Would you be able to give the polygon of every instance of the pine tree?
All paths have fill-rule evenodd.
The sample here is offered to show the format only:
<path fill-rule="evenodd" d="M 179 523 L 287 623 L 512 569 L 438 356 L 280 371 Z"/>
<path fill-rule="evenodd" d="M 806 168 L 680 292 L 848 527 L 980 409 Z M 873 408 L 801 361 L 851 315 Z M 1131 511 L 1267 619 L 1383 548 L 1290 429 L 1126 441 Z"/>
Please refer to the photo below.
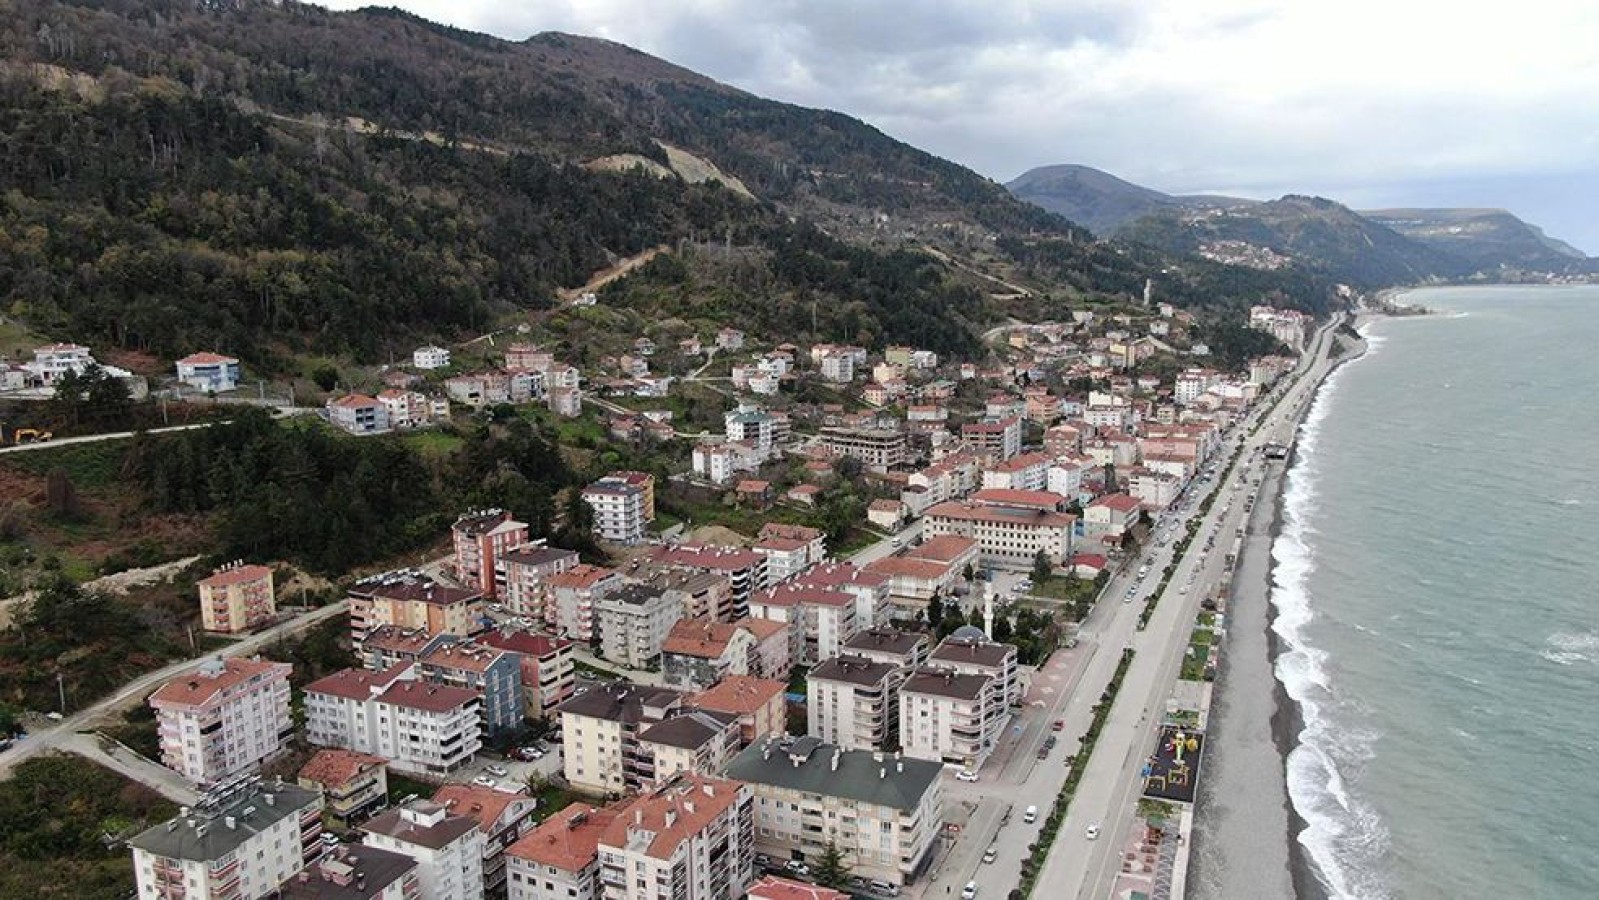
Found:
<path fill-rule="evenodd" d="M 844 864 L 842 855 L 834 841 L 830 838 L 817 863 L 813 873 L 817 883 L 829 888 L 840 889 L 846 884 L 849 876 L 849 870 Z"/>

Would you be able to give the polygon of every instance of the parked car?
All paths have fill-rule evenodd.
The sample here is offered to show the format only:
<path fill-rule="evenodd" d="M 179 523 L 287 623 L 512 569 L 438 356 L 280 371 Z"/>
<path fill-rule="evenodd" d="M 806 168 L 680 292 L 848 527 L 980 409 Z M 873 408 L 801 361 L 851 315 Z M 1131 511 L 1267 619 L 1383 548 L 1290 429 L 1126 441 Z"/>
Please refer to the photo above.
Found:
<path fill-rule="evenodd" d="M 800 860 L 791 860 L 786 863 L 785 868 L 792 873 L 799 875 L 804 876 L 809 874 L 809 869 L 807 864 Z"/>
<path fill-rule="evenodd" d="M 975 782 L 979 780 L 977 773 L 970 770 L 962 769 L 956 773 L 956 779 L 963 782 Z"/>
<path fill-rule="evenodd" d="M 961 894 L 962 900 L 976 900 L 978 888 L 976 881 L 971 881 L 966 884 Z"/>
<path fill-rule="evenodd" d="M 500 778 L 507 776 L 509 773 L 505 767 L 497 764 L 491 764 L 485 767 L 485 772 L 490 775 Z"/>
<path fill-rule="evenodd" d="M 476 777 L 472 780 L 472 784 L 481 787 L 490 788 L 494 788 L 498 783 L 495 778 L 485 775 L 481 775 Z"/>
<path fill-rule="evenodd" d="M 1063 730 L 1065 726 L 1065 719 L 1056 719 L 1052 725 L 1052 730 L 1058 732 Z"/>

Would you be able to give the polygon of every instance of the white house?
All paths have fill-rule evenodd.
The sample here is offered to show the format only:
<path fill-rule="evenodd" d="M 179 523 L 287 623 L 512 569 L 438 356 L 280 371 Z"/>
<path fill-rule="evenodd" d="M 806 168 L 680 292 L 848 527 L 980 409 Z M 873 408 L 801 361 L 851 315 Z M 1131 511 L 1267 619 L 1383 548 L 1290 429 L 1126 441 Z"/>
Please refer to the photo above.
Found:
<path fill-rule="evenodd" d="M 236 389 L 241 379 L 240 363 L 238 359 L 209 352 L 199 352 L 178 360 L 176 364 L 178 381 L 199 390 L 220 393 Z"/>
<path fill-rule="evenodd" d="M 438 369 L 448 367 L 451 361 L 451 355 L 448 349 L 435 346 L 424 346 L 413 351 L 413 366 L 418 369 L 427 370 Z"/>

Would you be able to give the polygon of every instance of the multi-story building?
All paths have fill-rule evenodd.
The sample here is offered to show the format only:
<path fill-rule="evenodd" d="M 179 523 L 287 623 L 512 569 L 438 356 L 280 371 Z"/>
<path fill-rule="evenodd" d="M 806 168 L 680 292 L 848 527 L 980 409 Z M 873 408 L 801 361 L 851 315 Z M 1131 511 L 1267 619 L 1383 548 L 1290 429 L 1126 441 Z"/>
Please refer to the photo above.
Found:
<path fill-rule="evenodd" d="M 790 670 L 792 645 L 788 624 L 765 619 L 747 618 L 730 623 L 718 622 L 704 617 L 676 621 L 662 646 L 661 667 L 664 682 L 669 686 L 687 690 L 704 689 L 729 676 L 786 679 Z"/>
<path fill-rule="evenodd" d="M 1021 701 L 1021 685 L 1018 676 L 1018 652 L 1015 645 L 996 642 L 988 639 L 975 629 L 967 628 L 950 635 L 934 648 L 927 661 L 928 666 L 952 669 L 959 673 L 983 675 L 993 679 L 995 690 L 990 707 L 985 712 L 991 736 L 997 739 L 1004 715 Z"/>
<path fill-rule="evenodd" d="M 956 765 L 975 770 L 992 749 L 985 723 L 985 712 L 995 691 L 992 678 L 984 675 L 960 674 L 949 668 L 922 668 L 905 681 L 900 690 L 900 738 L 904 754 L 912 758 Z"/>
<path fill-rule="evenodd" d="M 857 458 L 868 469 L 879 472 L 907 463 L 909 459 L 906 436 L 903 432 L 885 429 L 835 428 L 823 428 L 820 434 L 821 446 L 837 456 Z"/>
<path fill-rule="evenodd" d="M 956 535 L 977 540 L 983 564 L 991 567 L 1022 570 L 1031 569 L 1040 551 L 1052 565 L 1060 565 L 1071 557 L 1076 517 L 1067 513 L 1050 511 L 1031 504 L 971 501 L 947 501 L 926 510 L 924 532 L 931 537 Z"/>
<path fill-rule="evenodd" d="M 835 352 L 823 355 L 820 360 L 820 371 L 823 378 L 828 381 L 838 383 L 847 383 L 853 380 L 855 376 L 854 358 L 848 354 Z"/>
<path fill-rule="evenodd" d="M 572 640 L 585 643 L 592 641 L 596 619 L 596 605 L 600 599 L 619 589 L 626 583 L 619 573 L 611 569 L 585 564 L 579 564 L 567 570 L 548 577 L 545 582 L 550 594 L 545 607 L 547 613 L 554 613 L 548 622 L 554 631 Z"/>
<path fill-rule="evenodd" d="M 206 392 L 219 393 L 235 390 L 242 379 L 239 359 L 210 352 L 199 352 L 178 360 L 176 364 L 177 380 L 183 384 Z"/>
<path fill-rule="evenodd" d="M 504 553 L 499 556 L 496 580 L 502 587 L 499 599 L 509 611 L 521 616 L 527 616 L 540 623 L 546 623 L 551 617 L 548 607 L 550 592 L 548 578 L 576 567 L 579 563 L 579 555 L 574 551 L 544 546 L 540 541 Z"/>
<path fill-rule="evenodd" d="M 375 398 L 364 394 L 350 394 L 326 401 L 325 408 L 330 422 L 350 434 L 375 434 L 389 431 L 391 427 L 386 406 Z"/>
<path fill-rule="evenodd" d="M 593 534 L 602 540 L 624 545 L 636 544 L 643 539 L 646 524 L 645 509 L 646 494 L 643 489 L 630 484 L 606 480 L 601 480 L 583 489 L 581 497 L 593 510 Z"/>
<path fill-rule="evenodd" d="M 538 800 L 525 794 L 450 782 L 440 787 L 433 794 L 433 802 L 444 806 L 451 814 L 472 818 L 483 837 L 483 851 L 481 867 L 484 893 L 490 897 L 504 897 L 506 893 L 507 865 L 506 849 L 534 829 Z"/>
<path fill-rule="evenodd" d="M 598 842 L 598 895 L 606 900 L 733 900 L 742 896 L 753 875 L 754 836 L 752 792 L 748 786 L 735 781 L 686 774 L 651 793 L 628 800 L 611 821 Z"/>
<path fill-rule="evenodd" d="M 416 861 L 422 898 L 426 900 L 483 900 L 484 890 L 482 867 L 484 836 L 473 817 L 453 813 L 442 804 L 429 800 L 415 800 L 405 805 L 385 812 L 362 826 L 366 846 L 406 855 Z"/>
<path fill-rule="evenodd" d="M 687 708 L 639 732 L 637 745 L 638 753 L 634 765 L 644 785 L 661 785 L 682 772 L 711 776 L 720 773 L 740 746 L 740 724 L 739 715 L 709 710 Z"/>
<path fill-rule="evenodd" d="M 507 553 L 528 543 L 528 524 L 514 520 L 509 512 L 501 509 L 471 510 L 458 518 L 452 526 L 455 571 L 462 584 L 479 592 L 489 598 L 496 598 L 501 594 L 504 583 L 503 557 Z"/>
<path fill-rule="evenodd" d="M 818 529 L 805 526 L 771 522 L 762 526 L 753 549 L 768 557 L 768 584 L 777 584 L 813 566 L 821 564 L 826 558 L 825 533 Z"/>
<path fill-rule="evenodd" d="M 89 347 L 66 343 L 56 343 L 34 348 L 34 360 L 22 366 L 47 387 L 54 385 L 69 372 L 80 376 L 92 365 L 96 364 Z"/>
<path fill-rule="evenodd" d="M 596 807 L 582 803 L 573 803 L 555 814 L 506 850 L 508 878 L 508 900 L 594 900 L 601 895 L 598 877 L 598 845 L 607 828 L 620 813 L 617 807 Z"/>
<path fill-rule="evenodd" d="M 417 369 L 428 370 L 443 368 L 450 366 L 451 356 L 449 349 L 434 346 L 424 346 L 413 351 L 413 367 Z"/>
<path fill-rule="evenodd" d="M 387 805 L 387 760 L 374 755 L 336 748 L 324 748 L 317 751 L 299 771 L 295 780 L 301 787 L 321 792 L 326 812 L 339 824 L 348 826 Z"/>
<path fill-rule="evenodd" d="M 805 860 L 814 866 L 831 842 L 842 855 L 845 867 L 858 877 L 902 885 L 915 881 L 930 863 L 942 825 L 943 800 L 941 764 L 868 751 L 845 751 L 807 736 L 788 741 L 769 740 L 748 747 L 728 766 L 728 777 L 747 783 L 755 795 L 756 850 L 777 859 Z"/>
<path fill-rule="evenodd" d="M 807 728 L 811 736 L 847 750 L 886 750 L 896 742 L 898 729 L 897 685 L 902 678 L 900 666 L 851 655 L 840 655 L 816 665 L 807 675 Z"/>
<path fill-rule="evenodd" d="M 1084 507 L 1084 532 L 1087 537 L 1109 538 L 1114 542 L 1120 542 L 1140 517 L 1142 508 L 1138 499 L 1123 493 L 1115 493 L 1103 496 Z"/>
<path fill-rule="evenodd" d="M 855 599 L 855 620 L 857 629 L 886 624 L 890 616 L 890 581 L 888 577 L 847 562 L 819 564 L 796 577 L 790 583 L 797 586 L 847 593 Z"/>
<path fill-rule="evenodd" d="M 643 492 L 643 515 L 646 522 L 652 522 L 655 518 L 655 478 L 652 474 L 636 471 L 617 471 L 609 474 L 600 479 L 597 483 L 617 483 L 630 485 Z"/>
<path fill-rule="evenodd" d="M 1042 491 L 1046 489 L 1048 468 L 1053 458 L 1045 453 L 1034 452 L 1020 454 L 994 464 L 984 470 L 982 488 L 992 488 L 1033 491 Z"/>
<path fill-rule="evenodd" d="M 436 634 L 446 633 L 464 636 L 476 634 L 485 627 L 482 592 L 476 590 L 451 587 L 436 583 L 431 577 L 404 569 L 358 580 L 349 590 L 352 643 L 358 652 L 367 633 L 384 624 Z"/>
<path fill-rule="evenodd" d="M 276 614 L 272 569 L 259 565 L 245 565 L 236 562 L 217 569 L 213 574 L 197 583 L 203 628 L 207 631 L 230 634 L 248 631 L 272 621 Z"/>
<path fill-rule="evenodd" d="M 778 446 L 776 419 L 768 412 L 753 404 L 741 403 L 737 409 L 727 412 L 724 418 L 725 436 L 728 442 L 750 445 L 759 459 L 771 457 Z"/>
<path fill-rule="evenodd" d="M 770 735 L 780 736 L 786 733 L 786 680 L 729 675 L 709 689 L 691 697 L 691 705 L 697 709 L 730 714 L 738 717 L 740 746 L 744 746 Z"/>
<path fill-rule="evenodd" d="M 842 644 L 858 631 L 855 596 L 846 592 L 799 583 L 789 582 L 761 592 L 750 601 L 750 616 L 789 624 L 793 642 L 793 657 L 797 663 L 810 664 L 837 655 Z"/>
<path fill-rule="evenodd" d="M 521 728 L 524 724 L 524 696 L 521 658 L 516 654 L 476 640 L 465 640 L 439 644 L 420 657 L 418 671 L 421 679 L 431 683 L 449 685 L 477 692 L 481 698 L 480 711 L 483 735 L 490 736 Z"/>
<path fill-rule="evenodd" d="M 627 570 L 631 577 L 679 603 L 685 617 L 711 618 L 720 621 L 729 621 L 732 616 L 733 606 L 731 581 L 724 572 L 685 568 L 651 568 L 641 563 Z"/>
<path fill-rule="evenodd" d="M 253 771 L 266 759 L 278 753 L 295 730 L 289 712 L 291 664 L 236 658 L 205 660 L 196 671 L 170 679 L 150 696 L 149 704 L 155 710 L 163 764 L 199 784 L 215 784 Z"/>
<path fill-rule="evenodd" d="M 635 767 L 640 755 L 638 734 L 672 714 L 682 706 L 683 694 L 669 689 L 624 683 L 594 689 L 573 697 L 556 708 L 561 717 L 563 740 L 563 773 L 566 780 L 577 789 L 601 793 L 617 793 L 638 788 L 648 780 Z"/>
<path fill-rule="evenodd" d="M 683 604 L 678 598 L 649 584 L 631 583 L 600 599 L 596 604 L 602 652 L 606 659 L 624 667 L 642 669 L 655 664 L 659 659 L 663 645 L 674 624 L 684 615 Z"/>
<path fill-rule="evenodd" d="M 966 423 L 961 427 L 961 439 L 976 452 L 992 460 L 1005 460 L 1020 454 L 1022 439 L 1022 424 L 1018 415 L 1005 418 Z"/>
<path fill-rule="evenodd" d="M 534 719 L 544 718 L 556 706 L 572 695 L 575 688 L 574 642 L 544 634 L 521 631 L 496 630 L 487 632 L 479 638 L 485 644 L 516 653 L 520 659 L 525 716 Z"/>
<path fill-rule="evenodd" d="M 927 635 L 890 628 L 877 627 L 861 631 L 844 645 L 843 653 L 857 655 L 874 661 L 886 663 L 905 669 L 912 669 L 925 663 L 931 650 L 931 644 Z"/>
<path fill-rule="evenodd" d="M 433 634 L 417 629 L 408 629 L 385 625 L 372 630 L 363 640 L 359 655 L 362 667 L 376 672 L 385 670 L 404 663 L 415 663 L 440 646 L 461 640 L 458 636 L 446 633 Z"/>
<path fill-rule="evenodd" d="M 656 566 L 680 568 L 719 574 L 727 578 L 732 600 L 729 618 L 741 618 L 749 614 L 749 601 L 754 592 L 769 585 L 765 556 L 748 549 L 710 545 L 683 544 L 656 548 L 650 558 Z"/>
<path fill-rule="evenodd" d="M 405 855 L 367 846 L 340 844 L 317 862 L 303 870 L 284 884 L 273 900 L 421 900 L 420 875 L 416 861 Z"/>
<path fill-rule="evenodd" d="M 150 828 L 130 840 L 139 900 L 173 900 L 177 898 L 235 898 L 249 900 L 274 896 L 279 887 L 322 854 L 321 798 L 316 792 L 280 782 L 241 780 L 224 785 L 201 799 L 195 807 L 181 809 L 178 817 Z"/>
<path fill-rule="evenodd" d="M 380 673 L 353 668 L 336 672 L 305 687 L 306 737 L 311 743 L 378 755 L 389 760 L 392 770 L 435 776 L 456 770 L 470 761 L 481 745 L 480 695 L 474 690 L 417 681 L 416 664 L 403 664 Z"/>

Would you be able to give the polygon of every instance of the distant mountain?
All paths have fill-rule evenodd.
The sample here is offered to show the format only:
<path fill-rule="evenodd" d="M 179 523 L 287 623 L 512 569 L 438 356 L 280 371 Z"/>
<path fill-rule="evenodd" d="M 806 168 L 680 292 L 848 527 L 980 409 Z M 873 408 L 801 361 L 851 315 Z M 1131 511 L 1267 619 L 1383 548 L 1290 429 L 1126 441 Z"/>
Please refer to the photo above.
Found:
<path fill-rule="evenodd" d="M 1554 272 L 1562 272 L 1586 262 L 1586 255 L 1563 242 L 1549 237 L 1538 228 L 1501 209 L 1384 209 L 1363 211 L 1361 215 L 1416 241 L 1464 261 L 1475 270 L 1488 271 L 1506 267 Z"/>
<path fill-rule="evenodd" d="M 1070 163 L 1034 168 L 1006 184 L 1006 188 L 1018 197 L 1087 227 L 1097 235 L 1110 236 L 1126 224 L 1144 216 L 1179 209 L 1203 210 L 1247 205 L 1255 201 L 1227 197 L 1203 195 L 1175 196 L 1137 185 L 1095 168 Z"/>

